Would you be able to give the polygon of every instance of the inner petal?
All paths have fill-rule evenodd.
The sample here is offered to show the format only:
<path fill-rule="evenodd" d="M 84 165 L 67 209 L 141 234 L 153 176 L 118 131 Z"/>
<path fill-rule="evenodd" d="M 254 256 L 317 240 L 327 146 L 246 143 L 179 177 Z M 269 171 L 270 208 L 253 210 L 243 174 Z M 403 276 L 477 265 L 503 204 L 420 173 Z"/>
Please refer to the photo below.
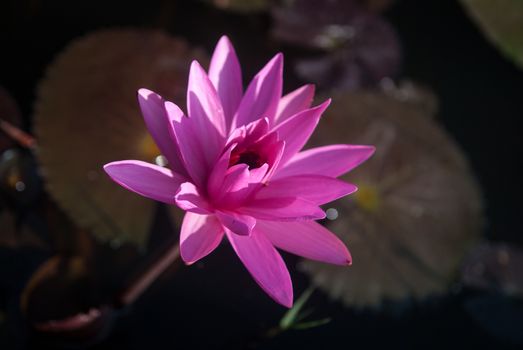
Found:
<path fill-rule="evenodd" d="M 266 163 L 266 159 L 260 153 L 255 150 L 241 150 L 237 151 L 232 151 L 229 163 L 229 167 L 239 164 L 243 164 L 242 163 L 247 165 L 249 170 L 259 168 Z"/>

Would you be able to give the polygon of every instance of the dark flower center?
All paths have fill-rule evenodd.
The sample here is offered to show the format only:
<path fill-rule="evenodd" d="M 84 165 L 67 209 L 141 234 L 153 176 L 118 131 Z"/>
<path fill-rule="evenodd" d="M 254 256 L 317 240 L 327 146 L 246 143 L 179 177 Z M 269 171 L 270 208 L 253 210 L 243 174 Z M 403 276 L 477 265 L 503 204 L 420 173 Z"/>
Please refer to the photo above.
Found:
<path fill-rule="evenodd" d="M 249 169 L 259 168 L 265 163 L 262 158 L 257 152 L 247 150 L 239 153 L 232 152 L 229 163 L 229 167 L 242 163 L 247 165 Z"/>

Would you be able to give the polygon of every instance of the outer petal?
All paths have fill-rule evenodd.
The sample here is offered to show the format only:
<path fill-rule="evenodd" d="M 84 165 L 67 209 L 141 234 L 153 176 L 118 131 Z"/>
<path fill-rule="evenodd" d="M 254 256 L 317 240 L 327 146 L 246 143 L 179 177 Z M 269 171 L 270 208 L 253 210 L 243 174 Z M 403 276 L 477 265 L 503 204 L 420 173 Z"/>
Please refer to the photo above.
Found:
<path fill-rule="evenodd" d="M 242 99 L 233 123 L 234 128 L 244 125 L 263 117 L 267 117 L 272 125 L 276 112 L 279 100 L 281 97 L 282 89 L 283 55 L 279 53 L 255 76 L 249 85 Z"/>
<path fill-rule="evenodd" d="M 184 217 L 182 224 L 180 236 L 180 250 L 181 256 L 186 264 L 192 264 L 210 253 L 218 246 L 222 239 L 224 234 L 223 228 L 217 218 L 212 215 L 200 215 L 189 212 L 187 212 Z"/>
<path fill-rule="evenodd" d="M 109 176 L 116 182 L 125 188 L 148 198 L 170 204 L 175 204 L 175 196 L 184 178 L 168 169 L 144 162 L 135 160 L 128 160 L 109 163 L 104 165 L 104 169 Z"/>
<path fill-rule="evenodd" d="M 182 129 L 192 129 L 191 136 L 182 136 L 183 132 L 179 132 L 175 126 L 175 132 L 180 146 L 180 150 L 183 156 L 189 173 L 189 167 L 192 162 L 203 162 L 199 169 L 204 171 L 193 179 L 200 187 L 204 185 L 209 171 L 216 161 L 223 150 L 225 143 L 225 137 L 226 131 L 224 115 L 220 100 L 216 92 L 214 87 L 208 78 L 206 73 L 197 61 L 193 61 L 189 75 L 189 80 L 187 94 L 187 105 L 189 118 L 190 122 L 186 123 L 189 126 Z M 198 158 L 204 159 L 188 159 L 187 154 L 188 149 L 194 147 L 187 145 L 189 143 L 195 144 L 199 147 L 193 153 L 198 154 Z M 194 140 L 188 142 L 188 137 Z M 184 137 L 185 142 L 181 141 Z M 180 125 L 184 125 L 183 121 Z"/>
<path fill-rule="evenodd" d="M 376 148 L 372 146 L 354 145 L 330 145 L 306 150 L 297 154 L 286 164 L 282 167 L 274 174 L 273 179 L 281 178 L 289 176 L 304 174 L 313 174 L 337 177 L 351 170 L 359 165 L 369 158 L 374 152 Z"/>
<path fill-rule="evenodd" d="M 256 224 L 256 220 L 252 217 L 247 215 L 241 215 L 241 214 L 218 211 L 216 211 L 216 215 L 224 227 L 225 227 L 232 232 L 239 235 L 243 235 L 247 236 L 250 235 L 252 231 Z"/>
<path fill-rule="evenodd" d="M 276 221 L 292 221 L 315 220 L 325 218 L 325 213 L 317 204 L 300 198 L 286 197 L 275 197 L 273 198 L 269 198 L 255 199 L 248 203 L 250 205 L 237 209 L 238 212 L 255 217 L 257 219 Z"/>
<path fill-rule="evenodd" d="M 178 145 L 173 133 L 171 124 L 165 109 L 163 97 L 149 90 L 143 88 L 138 90 L 138 101 L 148 130 L 158 146 L 162 154 L 167 158 L 170 168 L 179 174 L 186 175 L 185 168 L 182 163 L 179 152 Z"/>
<path fill-rule="evenodd" d="M 211 166 L 207 158 L 208 151 L 205 150 L 206 144 L 202 144 L 195 126 L 195 121 L 184 116 L 178 117 L 182 112 L 176 105 L 170 102 L 165 102 L 165 108 L 171 119 L 175 136 L 178 142 L 180 152 L 183 164 L 188 174 L 196 185 L 200 187 L 204 186 Z"/>
<path fill-rule="evenodd" d="M 288 119 L 279 125 L 273 130 L 279 134 L 280 139 L 285 141 L 285 149 L 280 164 L 281 167 L 300 150 L 306 143 L 319 122 L 321 115 L 330 103 L 330 99 L 318 106 L 301 112 Z"/>
<path fill-rule="evenodd" d="M 250 236 L 242 236 L 226 231 L 226 234 L 234 250 L 244 265 L 261 288 L 272 298 L 277 302 L 289 308 L 293 305 L 293 294 L 291 278 L 283 260 L 280 255 L 265 236 L 259 232 L 255 232 Z"/>
<path fill-rule="evenodd" d="M 175 204 L 179 206 L 181 209 L 199 214 L 209 214 L 213 211 L 211 207 L 207 201 L 200 194 L 198 190 L 195 185 L 189 182 L 183 182 L 180 186 L 178 191 L 175 196 Z"/>
<path fill-rule="evenodd" d="M 223 139 L 226 133 L 224 113 L 221 102 L 213 85 L 209 79 L 205 71 L 197 61 L 193 61 L 190 69 L 187 93 L 187 105 L 189 117 L 194 119 L 198 127 L 198 131 L 202 133 L 203 139 L 207 143 L 218 143 L 219 135 Z"/>
<path fill-rule="evenodd" d="M 287 177 L 280 179 L 274 180 L 270 182 L 257 193 L 256 198 L 269 198 L 279 196 L 293 196 L 308 200 L 318 205 L 324 204 L 354 192 L 358 189 L 356 186 L 334 178 L 318 175 L 301 175 L 297 176 Z"/>
<path fill-rule="evenodd" d="M 315 90 L 315 86 L 311 84 L 307 84 L 289 93 L 281 98 L 279 102 L 274 125 L 277 125 L 286 120 L 290 117 L 306 109 L 310 108 L 314 95 Z"/>
<path fill-rule="evenodd" d="M 321 225 L 313 221 L 301 222 L 273 222 L 261 220 L 257 222 L 257 231 L 262 232 L 276 247 L 294 254 L 310 259 L 338 265 L 350 265 L 352 261 L 351 255 L 342 241 L 335 235 Z"/>
<path fill-rule="evenodd" d="M 213 84 L 221 100 L 223 108 L 226 126 L 226 130 L 230 129 L 233 117 L 237 110 L 242 97 L 243 90 L 241 72 L 240 66 L 234 48 L 229 40 L 226 36 L 222 36 L 215 49 L 210 63 L 209 74 L 209 79 Z"/>

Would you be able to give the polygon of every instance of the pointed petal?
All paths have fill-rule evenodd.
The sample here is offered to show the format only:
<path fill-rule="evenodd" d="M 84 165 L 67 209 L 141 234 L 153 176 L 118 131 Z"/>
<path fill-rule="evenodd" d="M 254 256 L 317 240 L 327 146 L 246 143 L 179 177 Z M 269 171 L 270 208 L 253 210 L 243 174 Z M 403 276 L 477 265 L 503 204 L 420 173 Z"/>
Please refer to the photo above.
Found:
<path fill-rule="evenodd" d="M 307 84 L 289 93 L 281 98 L 279 102 L 274 125 L 277 125 L 286 120 L 290 117 L 306 109 L 310 108 L 314 95 L 315 90 L 315 86 L 311 84 Z"/>
<path fill-rule="evenodd" d="M 232 143 L 220 157 L 211 172 L 207 185 L 208 192 L 211 198 L 217 198 L 220 194 L 221 188 L 229 166 L 230 159 L 231 153 L 237 145 Z"/>
<path fill-rule="evenodd" d="M 234 250 L 244 265 L 258 284 L 269 296 L 282 305 L 291 308 L 293 301 L 293 292 L 291 278 L 283 260 L 280 255 L 265 236 L 255 230 L 251 236 L 242 236 L 226 231 L 226 234 Z"/>
<path fill-rule="evenodd" d="M 248 186 L 250 177 L 249 174 L 248 165 L 242 163 L 233 166 L 228 169 L 222 183 L 221 189 L 222 195 L 227 195 L 225 194 L 238 191 Z"/>
<path fill-rule="evenodd" d="M 180 253 L 184 262 L 189 265 L 199 260 L 212 252 L 219 244 L 223 238 L 224 232 L 219 220 L 213 215 L 200 215 L 189 212 L 187 212 L 184 217 L 181 228 L 180 237 Z"/>
<path fill-rule="evenodd" d="M 318 175 L 299 175 L 273 180 L 259 190 L 256 196 L 257 199 L 276 197 L 297 197 L 305 199 L 318 205 L 324 204 L 354 192 L 358 189 L 356 186 L 334 178 Z"/>
<path fill-rule="evenodd" d="M 200 140 L 195 129 L 195 122 L 191 119 L 183 116 L 179 117 L 180 113 L 182 113 L 178 106 L 170 102 L 166 102 L 165 105 L 166 110 L 171 120 L 175 137 L 178 143 L 182 162 L 189 176 L 197 186 L 202 187 L 206 182 L 210 166 L 204 149 L 205 144 L 200 143 Z"/>
<path fill-rule="evenodd" d="M 217 200 L 222 207 L 234 208 L 240 205 L 246 197 L 248 190 L 250 178 L 250 173 L 246 164 L 238 164 L 228 169 L 221 186 Z"/>
<path fill-rule="evenodd" d="M 269 122 L 268 118 L 264 117 L 254 121 L 248 124 L 237 128 L 232 131 L 227 143 L 236 142 L 240 142 L 245 144 L 249 144 L 254 142 L 258 140 L 268 133 L 269 129 Z"/>
<path fill-rule="evenodd" d="M 216 211 L 216 216 L 225 227 L 233 233 L 246 236 L 250 235 L 252 231 L 256 224 L 256 221 L 253 217 L 230 212 Z"/>
<path fill-rule="evenodd" d="M 267 173 L 269 167 L 267 163 L 264 163 L 261 167 L 253 169 L 250 170 L 250 174 L 249 183 L 252 184 L 256 184 L 260 183 L 261 185 L 261 182 L 265 177 Z"/>
<path fill-rule="evenodd" d="M 274 131 L 278 133 L 280 139 L 285 141 L 285 149 L 281 160 L 280 161 L 280 167 L 285 165 L 306 143 L 319 122 L 321 115 L 330 103 L 330 99 L 320 105 L 310 109 L 308 109 L 297 114 L 277 126 Z"/>
<path fill-rule="evenodd" d="M 128 160 L 109 163 L 104 165 L 104 169 L 109 176 L 116 182 L 125 188 L 148 198 L 170 204 L 175 204 L 175 196 L 184 178 L 168 169 L 144 162 L 135 160 Z"/>
<path fill-rule="evenodd" d="M 237 110 L 242 97 L 243 90 L 241 72 L 240 66 L 234 48 L 227 36 L 222 36 L 215 49 L 210 63 L 209 74 L 209 79 L 213 84 L 221 100 L 225 118 L 226 130 L 230 129 L 233 117 Z"/>
<path fill-rule="evenodd" d="M 237 114 L 233 123 L 234 128 L 244 125 L 263 117 L 267 117 L 272 125 L 280 98 L 281 98 L 282 88 L 283 56 L 280 52 L 270 61 L 266 65 L 253 79 L 249 85 L 239 105 Z"/>
<path fill-rule="evenodd" d="M 264 181 L 270 181 L 273 175 L 277 170 L 278 168 L 284 153 L 286 145 L 284 141 L 281 141 L 277 143 L 275 147 L 275 152 L 274 150 L 273 155 L 269 160 L 268 158 L 268 162 L 272 164 L 272 165 L 266 175 Z"/>
<path fill-rule="evenodd" d="M 302 174 L 313 174 L 337 177 L 351 170 L 359 165 L 369 158 L 374 153 L 375 149 L 373 146 L 353 145 L 331 145 L 327 146 L 309 149 L 296 154 L 291 160 L 277 171 L 273 179 Z"/>
<path fill-rule="evenodd" d="M 181 160 L 179 153 L 178 144 L 173 134 L 172 127 L 164 105 L 164 99 L 159 95 L 149 90 L 143 88 L 138 90 L 138 100 L 147 128 L 161 152 L 167 159 L 172 170 L 181 175 L 187 175 Z"/>
<path fill-rule="evenodd" d="M 282 222 L 266 221 L 258 220 L 256 230 L 261 232 L 277 247 L 288 252 L 310 259 L 338 265 L 350 265 L 352 260 L 350 253 L 342 241 L 327 229 L 321 225 L 313 221 L 301 222 Z"/>
<path fill-rule="evenodd" d="M 225 144 L 225 137 L 226 133 L 225 120 L 220 100 L 216 92 L 214 87 L 208 78 L 206 73 L 197 61 L 193 61 L 190 69 L 187 96 L 188 118 L 182 119 L 190 119 L 189 125 L 192 132 L 193 143 L 200 145 L 197 151 L 204 161 L 202 167 L 206 169 L 204 179 L 192 179 L 198 182 L 198 186 L 202 186 L 206 179 L 209 170 L 215 163 L 221 153 Z M 180 133 L 176 133 L 182 155 L 183 155 L 182 142 Z M 193 161 L 185 158 L 186 165 Z"/>
<path fill-rule="evenodd" d="M 201 196 L 196 186 L 189 182 L 185 182 L 180 185 L 179 189 L 174 198 L 175 200 L 175 204 L 184 210 L 199 214 L 210 214 L 212 211 L 212 209 L 208 202 Z"/>
<path fill-rule="evenodd" d="M 187 95 L 187 105 L 189 117 L 195 119 L 196 125 L 198 125 L 198 131 L 208 135 L 210 137 L 219 137 L 214 132 L 210 133 L 211 129 L 218 132 L 221 137 L 225 137 L 226 131 L 224 114 L 220 99 L 213 84 L 209 79 L 205 71 L 197 61 L 193 61 L 190 68 Z M 211 142 L 216 142 L 216 140 L 208 140 Z"/>
<path fill-rule="evenodd" d="M 300 198 L 286 197 L 276 197 L 274 198 L 269 198 L 255 199 L 249 202 L 248 206 L 237 209 L 238 212 L 252 216 L 257 219 L 279 221 L 293 221 L 316 220 L 325 218 L 325 212 L 316 204 Z"/>

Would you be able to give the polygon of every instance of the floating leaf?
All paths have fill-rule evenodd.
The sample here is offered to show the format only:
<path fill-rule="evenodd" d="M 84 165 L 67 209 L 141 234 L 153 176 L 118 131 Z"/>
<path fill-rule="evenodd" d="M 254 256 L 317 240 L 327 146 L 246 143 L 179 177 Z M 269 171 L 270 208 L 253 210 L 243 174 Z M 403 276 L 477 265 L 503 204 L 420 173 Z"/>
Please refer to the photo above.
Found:
<path fill-rule="evenodd" d="M 39 86 L 35 120 L 35 130 L 39 145 L 38 154 L 48 190 L 60 205 L 80 227 L 90 230 L 99 238 L 119 245 L 126 240 L 143 246 L 153 215 L 154 202 L 135 195 L 115 185 L 102 170 L 103 164 L 119 159 L 140 159 L 153 163 L 159 152 L 147 131 L 136 100 L 136 90 L 145 87 L 156 90 L 169 100 L 185 101 L 186 81 L 191 60 L 203 56 L 200 52 L 192 49 L 182 40 L 170 37 L 158 31 L 125 29 L 97 31 L 77 40 L 64 50 L 48 68 L 46 76 Z"/>
<path fill-rule="evenodd" d="M 363 165 L 343 178 L 360 188 L 354 195 L 328 205 L 338 212 L 325 224 L 344 241 L 352 252 L 353 265 L 349 267 L 338 267 L 304 260 L 300 266 L 311 276 L 314 283 L 331 296 L 349 306 L 376 306 L 385 300 L 403 300 L 409 298 L 423 298 L 432 294 L 444 293 L 457 273 L 461 259 L 480 235 L 483 221 L 481 193 L 462 151 L 427 112 L 429 104 L 421 103 L 417 100 L 399 99 L 397 95 L 362 91 L 334 96 L 332 106 L 325 114 L 315 136 L 314 144 L 337 143 L 371 144 L 376 146 L 376 154 Z"/>
<path fill-rule="evenodd" d="M 398 38 L 392 26 L 380 17 L 366 9 L 359 1 L 351 0 L 335 0 L 331 1 L 315 0 L 296 0 L 286 2 L 273 10 L 275 25 L 272 33 L 275 38 L 298 46 L 319 50 L 322 54 L 303 57 L 297 61 L 296 68 L 297 74 L 305 80 L 313 81 L 321 88 L 354 89 L 363 86 L 369 86 L 374 85 L 382 79 L 395 74 L 398 69 L 401 58 L 401 52 Z"/>
<path fill-rule="evenodd" d="M 506 56 L 522 69 L 523 67 L 523 1 L 519 0 L 461 0 L 469 14 L 483 31 L 487 38 Z"/>

